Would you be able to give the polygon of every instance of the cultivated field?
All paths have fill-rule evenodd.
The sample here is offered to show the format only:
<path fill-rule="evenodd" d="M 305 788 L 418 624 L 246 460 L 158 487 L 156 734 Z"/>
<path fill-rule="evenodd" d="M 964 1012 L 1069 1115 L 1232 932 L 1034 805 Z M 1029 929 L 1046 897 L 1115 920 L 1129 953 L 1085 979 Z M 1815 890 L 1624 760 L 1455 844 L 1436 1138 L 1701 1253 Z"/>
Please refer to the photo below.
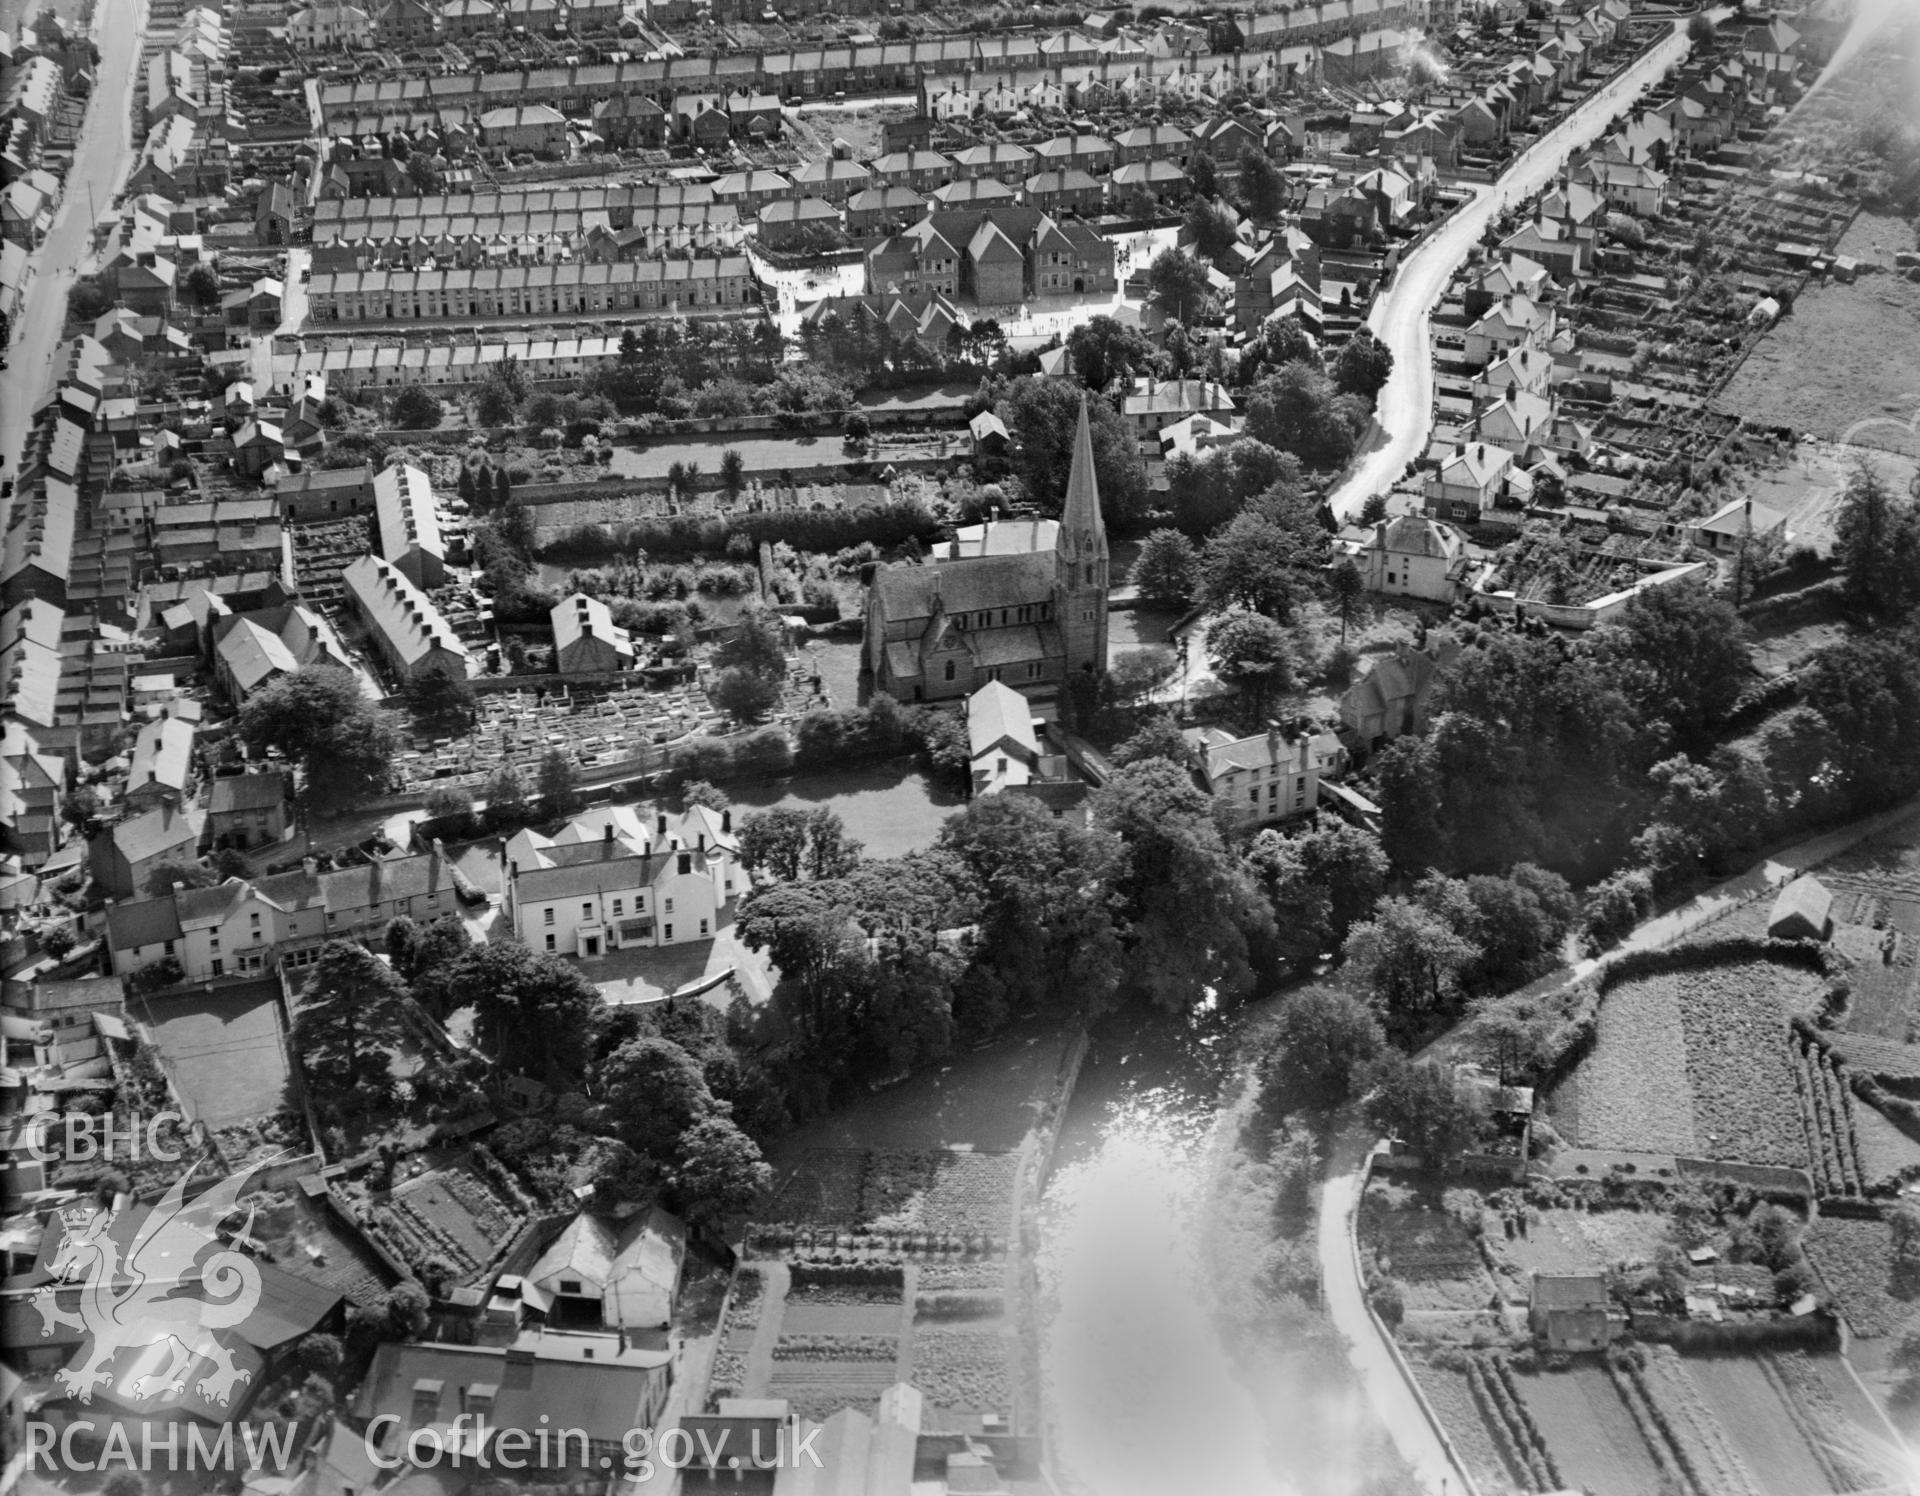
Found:
<path fill-rule="evenodd" d="M 1920 1311 L 1920 1276 L 1899 1264 L 1888 1223 L 1877 1219 L 1859 1219 L 1822 1214 L 1806 1232 L 1805 1250 L 1839 1310 L 1857 1336 L 1872 1337 L 1895 1335 Z"/>
<path fill-rule="evenodd" d="M 1787 1038 L 1789 1014 L 1805 1011 L 1816 999 L 1822 982 L 1816 975 L 1774 963 L 1744 962 L 1700 970 L 1657 974 L 1621 984 L 1604 998 L 1595 1048 L 1568 1083 L 1575 1089 L 1572 1108 L 1556 1107 L 1556 1119 L 1579 1147 L 1668 1152 L 1758 1164 L 1804 1167 L 1809 1161 L 1808 1142 L 1798 1104 Z"/>
<path fill-rule="evenodd" d="M 1588 1491 L 1593 1496 L 1640 1496 L 1660 1489 L 1663 1471 L 1643 1438 L 1634 1417 L 1603 1365 L 1589 1360 L 1568 1370 L 1516 1376 L 1521 1398 L 1555 1456 L 1563 1482 L 1570 1489 Z"/>

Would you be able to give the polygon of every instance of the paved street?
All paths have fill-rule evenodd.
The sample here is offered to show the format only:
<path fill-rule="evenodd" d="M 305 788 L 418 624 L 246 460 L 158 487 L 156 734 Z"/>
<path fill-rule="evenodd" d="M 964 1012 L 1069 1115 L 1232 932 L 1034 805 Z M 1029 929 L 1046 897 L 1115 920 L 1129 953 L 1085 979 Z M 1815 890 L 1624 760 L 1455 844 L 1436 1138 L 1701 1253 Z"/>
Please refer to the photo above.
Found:
<path fill-rule="evenodd" d="M 99 81 L 91 98 L 58 215 L 35 260 L 38 272 L 28 288 L 25 311 L 16 327 L 7 370 L 0 374 L 0 453 L 6 457 L 5 474 L 15 473 L 30 417 L 49 387 L 52 359 L 63 325 L 67 296 L 89 256 L 94 211 L 105 215 L 135 152 L 130 136 L 130 113 L 146 18 L 145 0 L 102 0 L 96 38 L 102 54 Z"/>
<path fill-rule="evenodd" d="M 1354 519 L 1370 494 L 1386 492 L 1425 448 L 1432 425 L 1433 381 L 1429 317 L 1456 270 L 1499 212 L 1546 186 L 1571 154 L 1603 135 L 1621 113 L 1687 51 L 1684 19 L 1674 21 L 1671 36 L 1594 94 L 1515 162 L 1497 182 L 1482 187 L 1436 232 L 1403 260 L 1397 274 L 1369 315 L 1369 326 L 1394 352 L 1394 372 L 1379 397 L 1373 436 L 1329 497 L 1342 521 Z"/>

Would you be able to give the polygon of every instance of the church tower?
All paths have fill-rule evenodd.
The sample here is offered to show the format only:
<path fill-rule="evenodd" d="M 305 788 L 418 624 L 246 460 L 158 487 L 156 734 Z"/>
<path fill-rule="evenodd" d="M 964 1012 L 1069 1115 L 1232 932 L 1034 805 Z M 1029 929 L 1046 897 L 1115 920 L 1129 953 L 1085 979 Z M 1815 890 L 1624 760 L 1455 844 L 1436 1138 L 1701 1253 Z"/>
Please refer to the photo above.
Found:
<path fill-rule="evenodd" d="M 1086 397 L 1081 395 L 1071 467 L 1056 549 L 1055 614 L 1065 646 L 1068 673 L 1106 670 L 1108 658 L 1109 552 L 1096 481 Z"/>

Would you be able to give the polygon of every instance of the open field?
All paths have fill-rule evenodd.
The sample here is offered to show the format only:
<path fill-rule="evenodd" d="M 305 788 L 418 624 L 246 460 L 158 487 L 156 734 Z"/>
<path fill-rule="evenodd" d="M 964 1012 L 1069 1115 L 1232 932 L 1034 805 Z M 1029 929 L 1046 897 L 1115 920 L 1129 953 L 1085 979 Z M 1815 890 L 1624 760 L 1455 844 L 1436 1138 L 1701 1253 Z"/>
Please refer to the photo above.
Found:
<path fill-rule="evenodd" d="M 1848 440 L 1920 457 L 1920 430 L 1911 424 L 1920 416 L 1920 340 L 1912 335 L 1920 320 L 1920 286 L 1888 274 L 1870 274 L 1851 284 L 1810 285 L 1743 363 L 1714 406 L 1753 423 L 1809 432 L 1827 442 Z"/>
<path fill-rule="evenodd" d="M 1785 464 L 1751 479 L 1745 494 L 1758 504 L 1787 515 L 1786 527 L 1794 544 L 1810 545 L 1824 554 L 1831 552 L 1833 512 L 1857 461 L 1868 460 L 1893 492 L 1905 493 L 1920 468 L 1920 457 L 1866 445 L 1803 443 Z"/>

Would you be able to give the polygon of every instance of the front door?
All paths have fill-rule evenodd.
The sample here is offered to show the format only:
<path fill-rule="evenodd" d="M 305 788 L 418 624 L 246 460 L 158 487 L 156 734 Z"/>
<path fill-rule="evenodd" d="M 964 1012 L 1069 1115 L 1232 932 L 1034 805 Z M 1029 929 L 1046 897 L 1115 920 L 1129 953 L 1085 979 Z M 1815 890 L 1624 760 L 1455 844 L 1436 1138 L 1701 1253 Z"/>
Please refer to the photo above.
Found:
<path fill-rule="evenodd" d="M 597 957 L 600 953 L 600 938 L 596 936 L 587 936 L 585 940 L 585 954 L 589 957 Z"/>

